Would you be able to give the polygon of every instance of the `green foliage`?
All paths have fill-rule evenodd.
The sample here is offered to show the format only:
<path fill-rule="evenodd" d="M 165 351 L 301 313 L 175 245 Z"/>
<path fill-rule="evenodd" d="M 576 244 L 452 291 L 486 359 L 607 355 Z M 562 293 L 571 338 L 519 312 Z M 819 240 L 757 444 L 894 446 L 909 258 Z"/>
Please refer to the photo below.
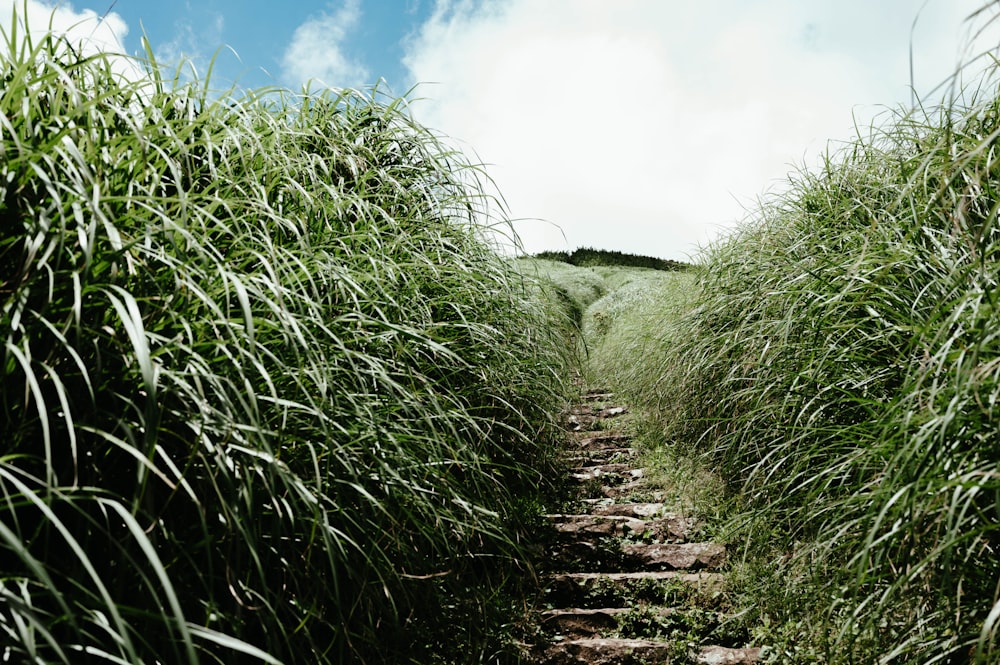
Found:
<path fill-rule="evenodd" d="M 555 293 L 572 294 L 573 310 L 581 312 L 577 326 L 582 353 L 577 368 L 584 384 L 614 391 L 616 399 L 629 404 L 632 410 L 629 426 L 639 450 L 648 485 L 657 491 L 657 500 L 666 500 L 672 508 L 716 522 L 722 486 L 698 452 L 666 435 L 661 415 L 664 409 L 660 400 L 664 376 L 661 365 L 665 347 L 673 343 L 678 319 L 694 305 L 695 271 L 665 271 L 617 266 L 583 268 L 541 259 L 519 259 L 524 270 L 538 276 Z M 636 500 L 653 500 L 649 490 L 637 489 L 632 498 Z"/>
<path fill-rule="evenodd" d="M 684 262 L 610 250 L 600 250 L 592 248 L 578 248 L 572 252 L 552 251 L 546 251 L 535 254 L 534 258 L 552 261 L 556 261 L 582 267 L 611 266 L 645 268 L 668 271 L 686 270 L 692 266 Z"/>
<path fill-rule="evenodd" d="M 518 269 L 534 282 L 540 299 L 549 304 L 549 308 L 563 313 L 566 323 L 564 334 L 572 336 L 578 334 L 583 324 L 584 313 L 589 305 L 603 295 L 606 289 L 605 280 L 592 269 L 580 268 L 562 262 L 533 258 L 521 258 L 516 260 Z"/>
<path fill-rule="evenodd" d="M 694 276 L 690 271 L 671 272 L 626 268 L 603 268 L 602 272 L 608 285 L 607 294 L 590 305 L 584 318 L 584 326 L 589 352 L 586 374 L 588 381 L 594 385 L 606 385 L 623 394 L 630 403 L 644 405 L 650 383 L 657 383 L 660 378 L 656 368 L 643 360 L 660 355 L 663 343 L 678 317 L 685 309 L 693 291 Z"/>
<path fill-rule="evenodd" d="M 711 452 L 728 485 L 748 515 L 743 530 L 750 554 L 784 562 L 763 593 L 759 616 L 776 627 L 772 637 L 785 639 L 789 659 L 796 643 L 817 645 L 830 663 L 995 662 L 1000 651 L 997 598 L 1000 490 L 997 405 L 1000 389 L 997 299 L 1000 265 L 998 149 L 1000 102 L 994 95 L 968 95 L 943 106 L 895 116 L 894 121 L 830 157 L 821 171 L 797 176 L 788 192 L 766 203 L 739 230 L 707 251 L 699 273 L 697 304 L 673 328 L 654 370 L 663 375 L 656 398 L 671 436 L 697 442 Z"/>
<path fill-rule="evenodd" d="M 556 430 L 549 414 L 561 391 L 562 346 L 521 278 L 490 244 L 491 201 L 480 171 L 405 114 L 405 102 L 352 91 L 292 94 L 276 91 L 221 94 L 161 78 L 154 62 L 140 82 L 122 80 L 108 56 L 84 57 L 52 37 L 32 43 L 10 33 L 0 67 L 0 332 L 3 338 L 0 390 L 0 640 L 5 660 L 40 662 L 391 662 L 495 658 L 483 625 L 503 607 L 506 580 L 526 573 L 519 542 L 526 502 L 547 492 Z"/>
<path fill-rule="evenodd" d="M 645 605 L 637 605 L 618 617 L 618 633 L 621 637 L 639 639 L 655 638 L 669 641 L 673 647 L 672 656 L 682 662 L 690 659 L 689 651 L 695 646 L 704 644 L 727 645 L 739 645 L 746 642 L 747 636 L 743 626 L 737 627 L 724 623 L 723 617 L 718 611 L 694 605 L 679 611 L 661 608 L 658 610 Z"/>

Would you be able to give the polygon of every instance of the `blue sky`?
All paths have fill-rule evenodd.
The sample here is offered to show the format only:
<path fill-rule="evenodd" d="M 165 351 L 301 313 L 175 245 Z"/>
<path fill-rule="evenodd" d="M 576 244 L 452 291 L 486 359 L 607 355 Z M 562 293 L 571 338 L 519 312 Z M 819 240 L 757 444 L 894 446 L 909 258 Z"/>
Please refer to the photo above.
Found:
<path fill-rule="evenodd" d="M 233 82 L 245 87 L 273 85 L 297 88 L 303 83 L 301 73 L 287 61 L 293 44 L 312 28 L 323 43 L 313 42 L 305 45 L 317 60 L 329 55 L 329 50 L 334 49 L 354 68 L 336 72 L 341 75 L 325 83 L 332 86 L 365 86 L 383 78 L 398 95 L 404 93 L 411 83 L 403 63 L 405 39 L 430 17 L 434 2 L 414 0 L 380 0 L 376 2 L 330 2 L 323 0 L 297 0 L 283 3 L 270 0 L 117 0 L 112 11 L 120 16 L 130 28 L 123 42 L 128 52 L 139 53 L 141 37 L 144 31 L 158 57 L 166 61 L 187 60 L 203 73 L 215 55 L 213 77 L 221 85 Z M 318 64 L 308 74 L 328 73 Z M 101 4 L 94 2 L 89 6 L 99 12 Z"/>
<path fill-rule="evenodd" d="M 144 30 L 161 64 L 182 60 L 203 76 L 215 52 L 215 87 L 276 85 L 297 90 L 312 79 L 312 86 L 365 87 L 381 79 L 398 95 L 420 82 L 411 110 L 419 121 L 452 138 L 456 145 L 487 165 L 528 252 L 589 246 L 684 259 L 694 256 L 698 247 L 733 228 L 761 195 L 780 189 L 790 171 L 815 165 L 824 152 L 885 116 L 885 110 L 911 104 L 910 52 L 917 95 L 933 104 L 945 93 L 938 85 L 974 54 L 1000 45 L 1000 26 L 990 24 L 974 43 L 969 32 L 997 14 L 995 0 L 495 0 L 72 0 L 28 0 L 29 20 L 34 28 L 49 21 L 97 49 L 137 52 Z M 25 0 L 0 0 L 0 24 L 8 26 L 11 9 Z M 963 19 L 988 4 L 991 9 L 972 26 Z"/>

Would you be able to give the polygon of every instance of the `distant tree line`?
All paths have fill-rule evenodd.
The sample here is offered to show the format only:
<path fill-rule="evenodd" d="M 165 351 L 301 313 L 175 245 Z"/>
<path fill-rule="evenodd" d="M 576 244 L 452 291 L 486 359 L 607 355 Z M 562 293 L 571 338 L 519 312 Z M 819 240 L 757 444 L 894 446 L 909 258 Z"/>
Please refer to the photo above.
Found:
<path fill-rule="evenodd" d="M 639 267 L 670 271 L 688 269 L 692 265 L 679 261 L 608 250 L 600 250 L 592 248 L 579 248 L 572 252 L 554 251 L 546 251 L 535 254 L 535 258 L 564 262 L 573 265 L 582 267 L 599 266 L 616 266 Z"/>

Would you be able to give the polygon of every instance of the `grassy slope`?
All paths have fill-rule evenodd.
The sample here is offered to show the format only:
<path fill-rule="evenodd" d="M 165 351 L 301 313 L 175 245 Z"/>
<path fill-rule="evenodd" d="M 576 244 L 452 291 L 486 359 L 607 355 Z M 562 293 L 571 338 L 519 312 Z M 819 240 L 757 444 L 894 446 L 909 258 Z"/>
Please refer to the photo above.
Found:
<path fill-rule="evenodd" d="M 742 577 L 748 621 L 777 662 L 871 663 L 995 662 L 998 656 L 1000 497 L 997 405 L 1000 400 L 1000 317 L 997 300 L 1000 283 L 1000 182 L 997 178 L 1000 100 L 984 95 L 900 117 L 832 157 L 820 172 L 799 175 L 787 194 L 767 202 L 732 235 L 708 249 L 695 272 L 661 284 L 607 269 L 600 298 L 582 316 L 589 350 L 589 381 L 607 382 L 645 409 L 646 423 L 675 451 L 703 451 L 722 475 L 733 503 L 729 542 L 744 543 Z"/>
<path fill-rule="evenodd" d="M 405 115 L 399 102 L 356 93 L 210 95 L 200 88 L 151 77 L 137 84 L 120 81 L 106 58 L 81 59 L 57 41 L 27 42 L 12 36 L 0 67 L 5 83 L 0 95 L 0 333 L 3 339 L 0 391 L 0 640 L 10 658 L 43 662 L 244 662 L 248 655 L 265 662 L 494 661 L 503 646 L 487 627 L 502 624 L 513 580 L 525 573 L 518 534 L 546 491 L 563 346 L 520 278 L 492 249 L 482 223 L 494 223 L 478 171 Z"/>
<path fill-rule="evenodd" d="M 693 301 L 695 275 L 691 272 L 670 272 L 620 265 L 574 266 L 537 259 L 521 260 L 522 269 L 536 273 L 552 284 L 551 291 L 581 295 L 574 308 L 584 311 L 581 318 L 579 373 L 584 386 L 615 392 L 614 404 L 626 404 L 630 413 L 616 423 L 631 435 L 631 444 L 640 454 L 635 464 L 643 469 L 643 484 L 629 495 L 629 500 L 663 502 L 668 510 L 698 519 L 700 538 L 725 538 L 726 506 L 723 483 L 697 448 L 672 439 L 664 428 L 657 403 L 648 400 L 662 373 L 658 362 L 682 314 L 689 309 Z M 657 626 L 661 636 L 674 641 L 680 653 L 686 654 L 689 644 L 705 640 L 735 644 L 747 642 L 755 627 L 747 619 L 745 598 L 738 587 L 711 599 L 708 610 L 704 599 L 683 596 L 669 600 L 673 609 L 682 604 L 685 609 L 664 622 L 648 599 L 636 603 L 633 612 L 622 620 L 623 635 L 632 635 L 628 622 L 635 621 L 641 626 Z M 733 614 L 725 622 L 717 621 L 719 611 Z"/>
<path fill-rule="evenodd" d="M 997 638 L 1000 525 L 996 407 L 1000 391 L 997 298 L 1000 270 L 997 163 L 1000 101 L 988 96 L 902 117 L 832 157 L 821 172 L 800 175 L 788 194 L 768 202 L 733 235 L 709 249 L 699 272 L 695 305 L 664 337 L 657 357 L 645 356 L 656 379 L 641 382 L 649 403 L 658 404 L 663 428 L 674 439 L 696 443 L 711 453 L 744 517 L 737 532 L 746 549 L 757 603 L 754 620 L 782 662 L 995 662 L 1000 648 Z"/>
<path fill-rule="evenodd" d="M 611 390 L 633 409 L 630 423 L 651 487 L 670 488 L 680 503 L 672 508 L 707 517 L 716 526 L 721 487 L 695 451 L 670 440 L 662 424 L 660 405 L 651 400 L 662 373 L 659 361 L 679 318 L 693 303 L 695 273 L 688 271 L 664 271 L 627 265 L 600 265 L 581 267 L 543 259 L 519 259 L 520 268 L 547 283 L 549 296 L 559 302 L 571 301 L 566 310 L 575 314 L 569 318 L 578 328 L 578 351 L 577 371 L 583 385 Z"/>

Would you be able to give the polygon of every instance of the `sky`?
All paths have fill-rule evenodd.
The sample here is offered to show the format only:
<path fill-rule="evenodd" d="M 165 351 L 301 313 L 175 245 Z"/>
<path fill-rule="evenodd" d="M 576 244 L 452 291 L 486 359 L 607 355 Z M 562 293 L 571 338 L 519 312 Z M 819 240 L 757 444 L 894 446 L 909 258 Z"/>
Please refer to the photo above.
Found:
<path fill-rule="evenodd" d="M 13 7 L 27 8 L 32 29 L 52 25 L 95 49 L 141 54 L 144 34 L 161 65 L 182 63 L 183 76 L 210 76 L 214 87 L 369 87 L 377 83 L 387 95 L 408 95 L 413 116 L 487 167 L 527 252 L 592 247 L 681 260 L 696 260 L 699 250 L 739 224 L 761 199 L 781 190 L 790 173 L 817 165 L 823 154 L 887 118 L 888 109 L 910 108 L 915 98 L 938 103 L 947 92 L 940 85 L 965 61 L 1000 44 L 997 2 L 985 0 L 286 0 L 47 0 L 0 0 L 0 26 L 9 26 Z M 972 67 L 963 76 L 973 83 L 980 68 Z M 979 9 L 986 9 L 974 23 L 965 20 Z"/>

